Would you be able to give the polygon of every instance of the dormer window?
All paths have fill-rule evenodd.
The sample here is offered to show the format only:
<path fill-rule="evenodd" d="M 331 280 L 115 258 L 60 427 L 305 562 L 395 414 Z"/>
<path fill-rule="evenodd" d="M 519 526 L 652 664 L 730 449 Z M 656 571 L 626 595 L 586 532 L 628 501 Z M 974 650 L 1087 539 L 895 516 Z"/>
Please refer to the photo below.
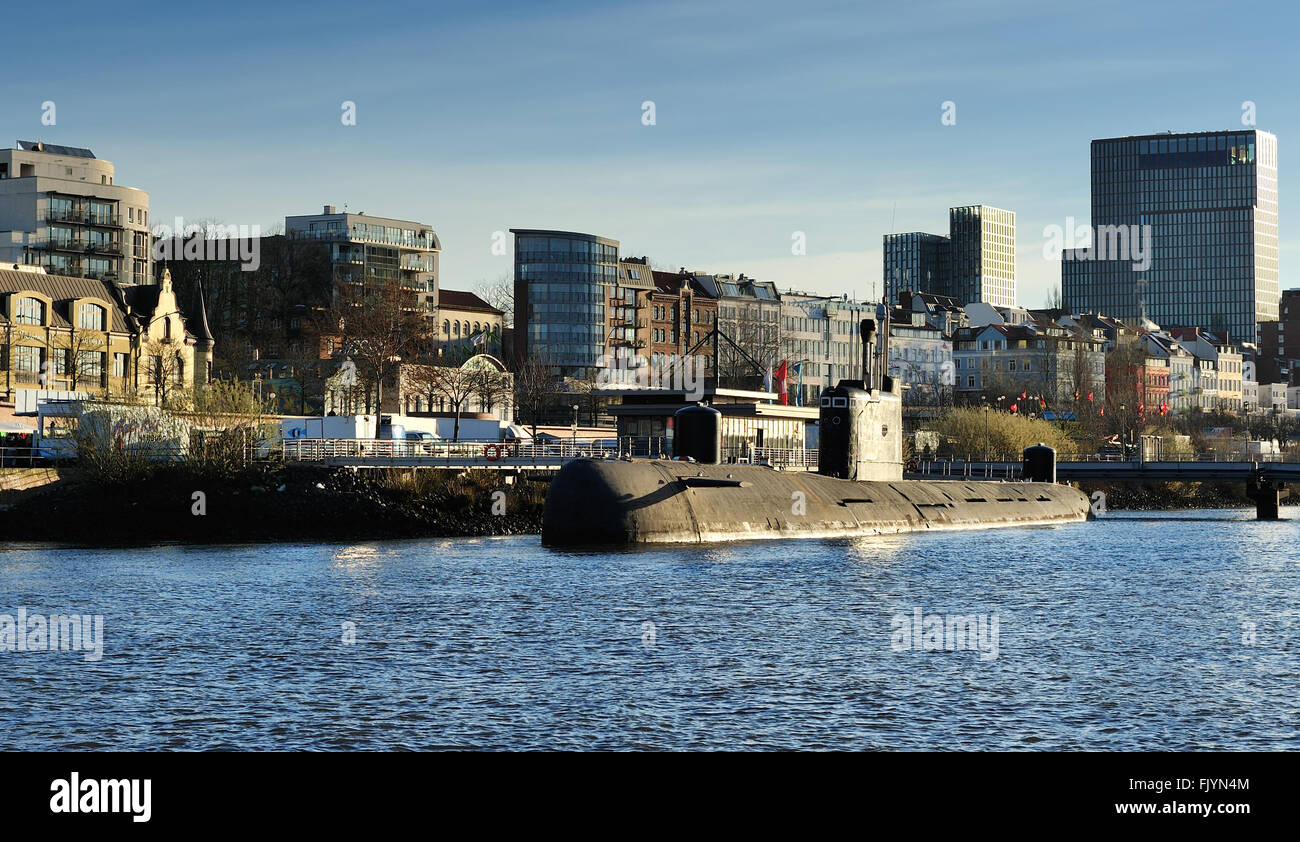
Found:
<path fill-rule="evenodd" d="M 78 328 L 85 330 L 105 331 L 106 317 L 106 309 L 94 304 L 85 304 L 80 307 L 78 317 Z"/>
<path fill-rule="evenodd" d="M 15 321 L 20 324 L 37 325 L 45 325 L 45 303 L 37 299 L 29 297 L 19 298 L 15 317 Z"/>

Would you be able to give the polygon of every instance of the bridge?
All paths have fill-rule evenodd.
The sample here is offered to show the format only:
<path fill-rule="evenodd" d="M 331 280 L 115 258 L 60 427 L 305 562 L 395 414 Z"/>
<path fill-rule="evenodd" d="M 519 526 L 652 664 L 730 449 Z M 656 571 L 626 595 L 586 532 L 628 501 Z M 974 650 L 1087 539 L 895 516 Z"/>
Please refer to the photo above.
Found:
<path fill-rule="evenodd" d="M 1057 480 L 1064 481 L 1141 482 L 1239 482 L 1246 485 L 1248 495 L 1256 502 L 1259 519 L 1276 519 L 1281 501 L 1288 496 L 1287 483 L 1300 483 L 1300 461 L 1278 457 L 1263 457 L 1257 460 L 1222 460 L 1211 454 L 1177 456 L 1155 460 L 1110 460 L 1094 456 L 1074 457 L 1056 461 Z M 1023 476 L 1023 462 L 1019 459 L 1002 458 L 988 461 L 954 460 L 926 460 L 914 463 L 904 476 L 909 479 L 968 480 L 972 479 L 1019 481 Z"/>

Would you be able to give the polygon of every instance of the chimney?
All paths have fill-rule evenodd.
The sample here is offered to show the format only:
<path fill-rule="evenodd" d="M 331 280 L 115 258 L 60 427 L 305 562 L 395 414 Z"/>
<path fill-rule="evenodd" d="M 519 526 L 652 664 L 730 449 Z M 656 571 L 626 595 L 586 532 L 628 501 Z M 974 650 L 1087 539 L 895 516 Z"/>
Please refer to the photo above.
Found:
<path fill-rule="evenodd" d="M 324 208 L 323 213 L 327 215 L 332 215 L 336 213 L 336 206 L 330 205 L 325 205 Z"/>

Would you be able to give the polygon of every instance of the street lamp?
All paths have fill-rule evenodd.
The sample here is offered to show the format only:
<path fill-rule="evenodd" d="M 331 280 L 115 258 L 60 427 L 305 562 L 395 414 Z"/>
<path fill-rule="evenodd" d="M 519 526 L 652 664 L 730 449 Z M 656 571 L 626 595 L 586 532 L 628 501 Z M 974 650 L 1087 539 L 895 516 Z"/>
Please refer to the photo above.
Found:
<path fill-rule="evenodd" d="M 578 419 L 579 405 L 575 403 L 572 407 L 574 414 L 572 430 L 573 432 L 573 445 L 576 450 L 576 438 L 578 426 Z"/>

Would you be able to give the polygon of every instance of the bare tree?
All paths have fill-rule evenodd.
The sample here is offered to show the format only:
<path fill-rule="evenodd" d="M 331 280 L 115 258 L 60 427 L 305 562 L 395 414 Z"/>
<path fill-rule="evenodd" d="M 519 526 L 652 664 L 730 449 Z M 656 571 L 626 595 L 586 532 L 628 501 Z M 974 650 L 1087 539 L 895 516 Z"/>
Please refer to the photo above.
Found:
<path fill-rule="evenodd" d="M 490 413 L 496 411 L 498 404 L 505 403 L 504 411 L 501 417 L 511 421 L 509 402 L 513 391 L 512 379 L 509 373 L 500 371 L 489 365 L 485 365 L 476 369 L 473 379 L 473 393 L 481 412 Z"/>
<path fill-rule="evenodd" d="M 544 419 L 547 406 L 560 391 L 561 382 L 552 375 L 552 368 L 544 351 L 537 350 L 521 361 L 514 377 L 515 410 L 520 421 L 531 424 L 532 432 L 535 437 L 537 427 Z"/>
<path fill-rule="evenodd" d="M 505 328 L 512 328 L 514 324 L 514 284 L 510 273 L 502 274 L 495 282 L 483 281 L 475 285 L 473 291 L 481 298 L 491 306 L 503 312 L 503 323 Z"/>
<path fill-rule="evenodd" d="M 461 417 L 471 397 L 475 395 L 479 387 L 479 370 L 458 366 L 412 365 L 404 372 L 413 388 L 432 399 L 437 398 L 454 416 L 452 441 L 458 441 Z"/>
<path fill-rule="evenodd" d="M 73 328 L 64 338 L 56 350 L 65 355 L 68 375 L 74 391 L 83 385 L 91 386 L 95 389 L 106 388 L 106 351 L 108 344 L 104 335 L 89 330 Z"/>
<path fill-rule="evenodd" d="M 359 293 L 353 285 L 337 286 L 336 300 L 322 318 L 321 333 L 333 332 L 339 339 L 339 353 L 353 359 L 364 389 L 366 411 L 382 411 L 383 382 L 405 359 L 417 357 L 431 346 L 432 332 L 430 322 L 415 308 L 414 296 L 395 285 L 387 285 L 368 294 Z"/>

